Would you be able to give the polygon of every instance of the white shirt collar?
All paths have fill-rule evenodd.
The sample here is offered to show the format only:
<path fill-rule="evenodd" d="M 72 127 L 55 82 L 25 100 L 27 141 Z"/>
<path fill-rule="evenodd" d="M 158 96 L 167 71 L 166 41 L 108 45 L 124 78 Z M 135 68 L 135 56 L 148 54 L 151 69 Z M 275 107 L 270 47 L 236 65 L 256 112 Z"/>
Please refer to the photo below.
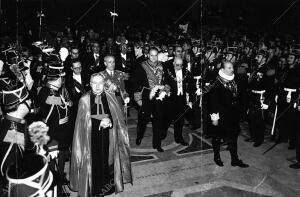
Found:
<path fill-rule="evenodd" d="M 106 70 L 109 75 L 113 75 L 114 73 L 115 72 L 108 69 L 106 69 Z"/>
<path fill-rule="evenodd" d="M 234 79 L 234 74 L 230 76 L 226 75 L 223 71 L 223 69 L 220 69 L 218 73 L 220 77 L 224 78 L 226 80 L 230 81 Z"/>
<path fill-rule="evenodd" d="M 98 59 L 100 55 L 95 53 L 93 55 L 95 59 L 98 57 Z"/>

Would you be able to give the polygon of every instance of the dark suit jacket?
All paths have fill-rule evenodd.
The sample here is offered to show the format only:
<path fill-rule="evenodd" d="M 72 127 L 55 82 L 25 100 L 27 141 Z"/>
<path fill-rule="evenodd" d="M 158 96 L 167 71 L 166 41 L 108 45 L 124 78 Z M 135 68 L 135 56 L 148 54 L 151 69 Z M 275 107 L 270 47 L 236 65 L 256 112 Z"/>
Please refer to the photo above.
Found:
<path fill-rule="evenodd" d="M 84 66 L 83 70 L 86 72 L 89 72 L 91 74 L 95 73 L 100 72 L 106 69 L 105 65 L 104 64 L 104 59 L 103 55 L 100 54 L 99 59 L 99 60 L 97 63 L 94 57 L 93 53 L 87 53 L 86 58 L 85 56 Z"/>
<path fill-rule="evenodd" d="M 69 72 L 66 74 L 66 78 L 65 85 L 66 83 L 66 88 L 68 91 L 70 95 L 71 100 L 76 104 L 77 103 L 78 105 L 78 102 L 81 96 L 90 89 L 89 84 L 89 79 L 88 75 L 83 72 L 81 74 L 81 78 L 82 82 L 80 85 L 78 82 L 79 88 L 77 89 L 81 90 L 79 93 L 77 92 L 75 86 L 76 88 L 75 83 L 77 83 L 73 78 L 73 72 Z"/>
<path fill-rule="evenodd" d="M 126 56 L 125 67 L 123 67 L 122 63 L 123 65 L 121 54 L 120 52 L 115 55 L 115 61 L 116 65 L 115 70 L 119 70 L 123 72 L 130 73 L 132 72 L 134 65 L 134 57 L 131 53 L 127 53 Z"/>
<path fill-rule="evenodd" d="M 183 68 L 182 71 L 183 83 L 182 81 L 183 96 L 186 97 L 187 92 L 189 95 L 189 99 L 190 103 L 192 101 L 194 96 L 194 92 L 196 91 L 195 85 L 193 84 L 193 80 L 192 76 L 190 72 Z M 169 99 L 171 100 L 177 97 L 177 89 L 178 89 L 177 85 L 177 81 L 175 81 L 176 77 L 176 75 L 174 67 L 168 67 L 170 68 L 166 69 L 165 78 L 164 80 L 166 85 L 167 83 L 170 87 L 171 94 Z"/>

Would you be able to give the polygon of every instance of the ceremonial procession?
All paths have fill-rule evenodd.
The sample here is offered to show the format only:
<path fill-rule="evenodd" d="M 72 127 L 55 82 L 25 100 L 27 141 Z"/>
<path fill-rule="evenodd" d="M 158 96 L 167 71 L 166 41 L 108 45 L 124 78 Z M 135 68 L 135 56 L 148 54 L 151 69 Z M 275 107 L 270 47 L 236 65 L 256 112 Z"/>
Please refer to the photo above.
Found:
<path fill-rule="evenodd" d="M 89 0 L 84 9 L 88 8 L 75 23 L 69 18 L 54 21 L 46 17 L 43 11 L 54 12 L 51 2 L 34 0 L 26 5 L 25 1 L 17 0 L 13 3 L 6 0 L 0 0 L 0 183 L 0 197 L 89 197 L 112 196 L 138 197 L 231 196 L 298 196 L 300 191 L 300 36 L 300 23 L 294 21 L 294 29 L 282 28 L 288 25 L 279 21 L 299 18 L 300 2 L 292 1 L 288 5 L 278 2 L 272 7 L 288 6 L 273 23 L 273 27 L 253 28 L 259 24 L 259 16 L 248 19 L 229 20 L 233 6 L 242 7 L 236 0 L 225 1 L 215 0 L 211 2 L 200 0 L 183 2 L 166 0 L 167 8 L 146 0 L 129 3 L 105 0 L 102 8 L 98 1 Z M 25 7 L 32 9 L 34 4 L 40 5 L 37 24 L 26 21 Z M 68 4 L 58 3 L 57 14 L 67 5 L 74 10 L 85 4 L 79 0 L 73 2 L 67 0 Z M 125 9 L 134 10 L 140 5 L 143 10 L 121 18 Z M 252 0 L 247 0 L 252 9 L 261 8 L 272 3 L 258 5 Z M 213 24 L 213 16 L 226 16 L 222 24 Z M 109 6 L 108 18 L 97 18 L 98 14 Z M 9 29 L 9 13 L 16 13 L 14 25 Z M 162 19 L 170 15 L 180 16 L 176 19 Z M 169 14 L 159 11 L 174 8 Z M 290 10 L 289 19 L 283 19 Z M 218 6 L 224 11 L 215 12 Z M 103 25 L 107 19 L 109 26 Z M 63 28 L 57 28 L 59 24 L 63 24 Z M 155 17 L 159 17 L 154 26 Z M 186 11 L 180 15 L 179 10 Z"/>

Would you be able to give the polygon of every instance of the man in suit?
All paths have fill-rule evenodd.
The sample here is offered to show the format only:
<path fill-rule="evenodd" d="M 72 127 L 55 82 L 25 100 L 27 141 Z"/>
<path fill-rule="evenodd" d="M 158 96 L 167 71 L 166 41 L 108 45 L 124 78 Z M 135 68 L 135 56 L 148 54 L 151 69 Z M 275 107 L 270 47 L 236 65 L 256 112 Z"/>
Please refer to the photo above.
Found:
<path fill-rule="evenodd" d="M 133 56 L 129 53 L 128 52 L 128 47 L 125 43 L 121 43 L 123 44 L 120 44 L 119 53 L 116 54 L 116 59 L 115 57 L 116 65 L 116 70 L 119 70 L 128 73 L 130 73 L 133 65 Z"/>
<path fill-rule="evenodd" d="M 66 59 L 64 63 L 64 67 L 66 72 L 69 73 L 67 72 L 72 72 L 72 64 L 74 59 L 78 59 L 80 58 L 79 49 L 76 45 L 74 46 L 72 46 L 70 52 L 70 53 Z M 88 68 L 84 68 L 82 69 L 86 69 Z"/>
<path fill-rule="evenodd" d="M 86 66 L 88 67 L 88 71 L 90 75 L 94 73 L 96 73 L 105 70 L 105 66 L 102 63 L 103 58 L 101 54 L 100 53 L 100 47 L 98 42 L 94 42 L 92 45 L 92 52 L 87 54 L 86 61 Z"/>
<path fill-rule="evenodd" d="M 195 57 L 195 54 L 190 50 L 189 50 L 185 52 L 185 57 L 184 61 L 186 66 L 187 72 L 188 70 L 191 74 L 192 78 L 192 82 L 190 82 L 191 86 L 196 90 L 189 95 L 192 99 L 193 105 L 191 111 L 187 114 L 189 122 L 191 123 L 191 130 L 195 130 L 201 127 L 201 120 L 203 107 L 201 110 L 202 104 L 202 99 L 201 82 L 202 66 L 200 62 L 200 58 L 199 57 Z"/>
<path fill-rule="evenodd" d="M 183 58 L 183 48 L 180 46 L 176 46 L 175 49 L 174 54 L 174 58 L 176 57 Z M 165 62 L 163 66 L 164 66 L 164 71 L 165 71 L 170 68 L 173 68 L 173 58 Z"/>
<path fill-rule="evenodd" d="M 81 96 L 86 93 L 89 89 L 89 77 L 85 77 L 87 76 L 82 70 L 82 65 L 80 60 L 78 59 L 73 59 L 71 68 L 72 72 L 70 74 L 70 72 L 66 74 L 66 87 L 70 95 L 70 99 L 72 100 L 74 105 L 73 106 L 74 110 L 72 114 L 76 115 L 77 114 L 77 110 L 78 102 Z"/>
<path fill-rule="evenodd" d="M 115 63 L 116 68 L 114 69 L 122 71 L 124 76 L 124 81 L 126 90 L 132 99 L 133 99 L 132 82 L 133 81 L 128 79 L 133 76 L 134 64 L 134 56 L 131 52 L 130 54 L 128 47 L 126 43 L 122 43 L 121 45 L 120 43 L 120 49 L 119 53 L 116 54 L 115 61 L 116 65 Z"/>
<path fill-rule="evenodd" d="M 183 60 L 179 57 L 175 57 L 173 63 L 173 68 L 168 68 L 165 79 L 165 83 L 169 85 L 171 93 L 170 97 L 166 99 L 167 106 L 167 110 L 166 131 L 173 121 L 174 127 L 174 132 L 175 142 L 185 146 L 189 144 L 183 140 L 182 131 L 184 122 L 184 118 L 183 114 L 187 109 L 187 104 L 192 108 L 192 100 L 190 97 L 195 91 L 193 87 L 191 75 L 187 70 L 182 68 L 183 66 Z"/>

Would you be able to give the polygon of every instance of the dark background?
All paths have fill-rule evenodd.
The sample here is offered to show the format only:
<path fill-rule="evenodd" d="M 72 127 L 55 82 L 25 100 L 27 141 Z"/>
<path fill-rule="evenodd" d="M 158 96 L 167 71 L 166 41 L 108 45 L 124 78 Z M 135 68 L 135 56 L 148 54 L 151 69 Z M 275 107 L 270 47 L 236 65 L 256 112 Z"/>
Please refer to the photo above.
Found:
<path fill-rule="evenodd" d="M 211 25 L 233 27 L 244 26 L 253 31 L 262 30 L 271 30 L 294 33 L 300 33 L 300 0 L 274 25 L 272 23 L 290 6 L 295 0 L 202 0 L 203 21 L 203 25 Z M 16 5 L 19 5 L 19 29 L 30 28 L 38 28 L 39 23 L 36 12 L 40 11 L 42 1 L 42 9 L 46 16 L 44 19 L 44 27 L 58 29 L 62 28 L 67 24 L 73 24 L 98 0 L 17 0 L 0 0 L 1 4 L 1 11 L 0 19 L 1 25 L 0 33 L 12 33 L 16 28 Z M 163 27 L 171 24 L 183 14 L 196 0 L 115 0 L 116 10 L 119 16 L 116 19 L 116 28 L 120 29 L 126 25 L 146 27 Z M 100 0 L 92 10 L 79 22 L 77 26 L 92 27 L 98 30 L 111 30 L 112 22 L 109 12 L 113 10 L 114 0 Z M 194 27 L 199 29 L 200 15 L 201 11 L 201 0 L 199 0 L 193 7 L 179 22 L 191 21 Z"/>

